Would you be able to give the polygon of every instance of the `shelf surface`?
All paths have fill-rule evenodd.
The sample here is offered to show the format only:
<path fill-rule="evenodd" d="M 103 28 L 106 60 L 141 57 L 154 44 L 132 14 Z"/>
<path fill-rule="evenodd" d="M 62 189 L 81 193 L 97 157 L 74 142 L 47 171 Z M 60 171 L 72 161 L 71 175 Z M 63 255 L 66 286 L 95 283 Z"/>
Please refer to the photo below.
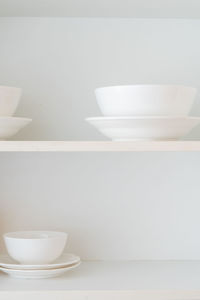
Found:
<path fill-rule="evenodd" d="M 90 299 L 90 295 L 97 296 L 104 292 L 105 296 L 112 295 L 116 295 L 122 293 L 125 300 L 127 296 L 137 296 L 137 299 L 147 299 L 142 296 L 154 296 L 154 300 L 159 295 L 159 299 L 200 299 L 200 261 L 128 261 L 124 262 L 120 261 L 116 262 L 107 261 L 99 262 L 84 262 L 76 269 L 62 276 L 53 279 L 33 280 L 22 280 L 12 278 L 2 273 L 0 275 L 0 299 L 4 295 L 18 295 L 12 292 L 23 292 L 25 296 L 27 293 L 38 293 L 39 296 L 41 292 L 50 293 L 55 296 L 58 291 L 63 295 L 81 295 L 87 297 L 81 299 Z M 136 299 L 132 297 L 128 298 L 126 299 Z M 160 298 L 162 296 L 168 298 Z"/>
<path fill-rule="evenodd" d="M 109 152 L 144 151 L 200 151 L 200 141 L 161 141 L 123 142 L 101 141 L 0 141 L 0 152 L 93 152 Z"/>
<path fill-rule="evenodd" d="M 122 0 L 59 0 L 0 0 L 0 16 L 4 17 L 8 16 L 41 17 L 124 17 L 147 18 L 200 18 L 200 0 Z"/>

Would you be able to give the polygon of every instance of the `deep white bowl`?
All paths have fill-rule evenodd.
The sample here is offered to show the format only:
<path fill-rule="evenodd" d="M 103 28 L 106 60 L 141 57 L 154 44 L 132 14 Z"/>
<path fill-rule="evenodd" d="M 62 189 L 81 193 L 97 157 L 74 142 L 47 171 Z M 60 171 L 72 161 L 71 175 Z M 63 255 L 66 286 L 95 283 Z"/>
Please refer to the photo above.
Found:
<path fill-rule="evenodd" d="M 20 98 L 22 93 L 22 89 L 20 88 L 5 86 L 0 86 L 0 116 L 12 116 L 16 110 L 17 107 L 19 103 Z"/>
<path fill-rule="evenodd" d="M 0 140 L 4 140 L 8 139 L 14 135 L 20 130 L 30 123 L 32 120 L 27 118 L 9 117 L 0 117 Z"/>
<path fill-rule="evenodd" d="M 95 118 L 90 118 L 86 119 L 89 123 L 96 127 L 102 134 L 111 139 L 115 141 L 120 141 L 143 140 L 176 140 L 181 138 L 186 135 L 196 126 L 200 123 L 200 118 L 194 117 L 97 117 Z"/>
<path fill-rule="evenodd" d="M 101 111 L 104 116 L 162 116 L 185 116 L 189 113 L 194 102 L 195 96 L 197 92 L 197 89 L 191 87 L 172 85 L 131 85 L 127 86 L 115 86 L 99 88 L 95 90 L 96 99 Z"/>
<path fill-rule="evenodd" d="M 68 234 L 63 232 L 45 231 L 20 231 L 18 232 L 13 232 L 4 234 L 4 239 L 5 243 L 8 253 L 13 259 L 22 264 L 45 264 L 50 263 L 57 259 L 62 253 L 66 244 L 67 240 Z"/>

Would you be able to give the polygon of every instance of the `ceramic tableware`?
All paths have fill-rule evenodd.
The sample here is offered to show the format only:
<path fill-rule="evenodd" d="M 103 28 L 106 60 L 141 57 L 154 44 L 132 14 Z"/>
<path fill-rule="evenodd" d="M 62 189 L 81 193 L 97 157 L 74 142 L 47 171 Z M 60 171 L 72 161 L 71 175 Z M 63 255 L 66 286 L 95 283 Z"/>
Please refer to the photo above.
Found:
<path fill-rule="evenodd" d="M 58 258 L 62 253 L 66 244 L 68 234 L 63 232 L 45 231 L 20 231 L 14 232 L 4 234 L 4 239 L 5 243 L 8 253 L 13 259 L 22 264 L 48 264 L 52 262 Z"/>
<path fill-rule="evenodd" d="M 0 86 L 0 116 L 12 116 L 16 110 L 17 107 L 19 103 L 22 92 L 22 90 L 23 89 L 14 87 L 6 86 Z"/>
<path fill-rule="evenodd" d="M 79 266 L 80 264 L 80 262 L 76 263 L 67 267 L 63 267 L 59 268 L 42 270 L 24 270 L 8 269 L 1 267 L 0 268 L 1 271 L 11 276 L 12 277 L 22 279 L 40 279 L 51 278 L 59 276 L 66 272 L 71 270 Z"/>
<path fill-rule="evenodd" d="M 25 265 L 18 263 L 12 259 L 12 258 L 5 254 L 6 255 L 0 255 L 0 267 L 16 270 L 34 270 L 45 269 L 45 270 L 49 269 L 53 269 L 62 267 L 66 267 L 70 265 L 78 263 L 80 261 L 80 257 L 70 253 L 65 253 L 60 256 L 60 257 L 50 264 L 32 265 Z"/>
<path fill-rule="evenodd" d="M 104 116 L 175 116 L 186 116 L 190 111 L 194 102 L 195 96 L 197 92 L 196 88 L 184 86 L 174 85 L 129 85 L 127 86 L 113 86 L 109 87 L 97 88 L 95 91 L 97 102 L 101 111 Z"/>
<path fill-rule="evenodd" d="M 194 117 L 97 117 L 95 118 L 87 118 L 86 120 L 91 124 L 97 128 L 102 134 L 111 139 L 115 141 L 121 141 L 144 140 L 176 140 L 181 138 L 186 135 L 196 126 L 200 123 L 200 118 Z"/>
<path fill-rule="evenodd" d="M 32 120 L 27 118 L 11 117 L 0 117 L 0 140 L 4 140 L 8 139 L 14 135 L 19 131 L 29 124 Z"/>

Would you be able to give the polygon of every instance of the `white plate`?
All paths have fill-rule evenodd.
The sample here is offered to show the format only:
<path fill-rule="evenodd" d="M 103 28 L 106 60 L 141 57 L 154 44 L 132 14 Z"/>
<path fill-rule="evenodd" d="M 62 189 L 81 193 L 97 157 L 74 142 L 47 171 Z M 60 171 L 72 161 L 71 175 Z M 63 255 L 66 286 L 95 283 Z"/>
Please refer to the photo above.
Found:
<path fill-rule="evenodd" d="M 14 135 L 20 130 L 30 123 L 32 120 L 27 118 L 5 117 L 0 117 L 0 140 L 4 140 L 9 138 Z"/>
<path fill-rule="evenodd" d="M 23 279 L 40 279 L 56 277 L 61 275 L 64 273 L 77 267 L 80 265 L 80 262 L 77 263 L 72 265 L 68 267 L 63 267 L 55 269 L 43 270 L 24 270 L 8 269 L 1 267 L 0 268 L 1 271 L 11 276 L 11 277 Z"/>
<path fill-rule="evenodd" d="M 194 117 L 156 117 L 103 117 L 87 118 L 86 121 L 87 121 L 98 129 L 101 133 L 115 141 L 153 140 L 176 140 L 186 135 L 196 126 L 200 123 L 200 118 Z"/>
<path fill-rule="evenodd" d="M 14 270 L 41 270 L 54 269 L 62 267 L 66 267 L 76 263 L 80 262 L 80 257 L 70 253 L 66 253 L 64 254 L 54 262 L 50 264 L 36 265 L 23 265 L 16 262 L 11 258 L 7 255 L 0 255 L 0 267 L 1 267 Z"/>

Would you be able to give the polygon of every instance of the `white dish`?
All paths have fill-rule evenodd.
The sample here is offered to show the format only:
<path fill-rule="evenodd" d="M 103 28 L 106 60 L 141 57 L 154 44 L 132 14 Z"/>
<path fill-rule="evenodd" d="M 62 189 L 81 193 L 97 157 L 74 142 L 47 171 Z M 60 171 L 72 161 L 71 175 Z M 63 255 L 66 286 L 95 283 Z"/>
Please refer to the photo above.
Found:
<path fill-rule="evenodd" d="M 194 99 L 197 92 L 197 89 L 191 87 L 172 85 L 130 85 L 126 86 L 115 86 L 99 88 L 95 90 L 96 99 L 101 111 L 104 116 L 172 116 L 185 116 L 189 113 L 194 102 Z"/>
<path fill-rule="evenodd" d="M 5 140 L 11 137 L 31 122 L 32 120 L 27 118 L 5 117 L 0 117 L 0 140 Z"/>
<path fill-rule="evenodd" d="M 22 93 L 22 89 L 20 88 L 5 86 L 0 86 L 0 116 L 12 116 L 16 110 L 17 107 Z"/>
<path fill-rule="evenodd" d="M 77 267 L 80 265 L 80 262 L 77 263 L 72 265 L 68 267 L 58 268 L 54 269 L 42 270 L 22 270 L 8 269 L 1 267 L 0 268 L 1 271 L 11 276 L 11 277 L 23 279 L 42 279 L 56 277 L 61 275 L 64 273 Z"/>
<path fill-rule="evenodd" d="M 18 232 L 13 232 L 4 234 L 4 239 L 8 253 L 13 259 L 22 264 L 46 264 L 50 263 L 58 258 L 62 253 L 66 244 L 68 234 L 63 232 L 45 231 L 20 231 Z"/>
<path fill-rule="evenodd" d="M 62 254 L 60 258 L 57 259 L 57 260 L 50 264 L 36 265 L 25 265 L 17 263 L 11 258 L 7 255 L 0 255 L 0 267 L 7 268 L 7 269 L 24 270 L 37 270 L 41 269 L 45 270 L 49 269 L 53 269 L 62 267 L 66 267 L 73 264 L 80 262 L 80 257 L 70 253 L 64 253 L 66 254 Z"/>
<path fill-rule="evenodd" d="M 115 117 L 97 117 L 95 118 L 87 118 L 86 120 L 91 124 L 97 128 L 102 134 L 115 141 L 120 141 L 143 140 L 176 140 L 186 135 L 196 126 L 200 123 L 200 118 L 194 117 L 184 117 L 186 118 L 178 117 Z"/>

